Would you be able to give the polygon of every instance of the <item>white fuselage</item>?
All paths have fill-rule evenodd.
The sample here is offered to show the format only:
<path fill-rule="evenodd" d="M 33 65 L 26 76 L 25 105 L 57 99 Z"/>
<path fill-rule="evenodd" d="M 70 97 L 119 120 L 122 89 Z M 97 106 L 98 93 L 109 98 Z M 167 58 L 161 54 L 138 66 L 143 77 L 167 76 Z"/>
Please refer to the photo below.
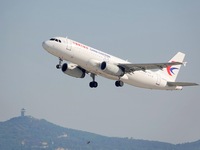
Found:
<path fill-rule="evenodd" d="M 100 69 L 100 64 L 104 61 L 118 65 L 116 64 L 121 63 L 127 64 L 131 63 L 121 59 L 108 54 L 93 48 L 72 40 L 65 38 L 61 37 L 57 38 L 61 40 L 61 42 L 57 42 L 49 40 L 43 42 L 43 46 L 45 50 L 46 50 L 50 53 L 62 59 L 73 63 L 76 64 L 87 71 L 87 72 L 102 76 L 113 80 L 119 80 L 119 79 L 125 83 L 138 87 L 152 89 L 171 90 L 182 89 L 182 87 L 180 86 L 171 87 L 167 85 L 168 78 L 159 72 L 157 71 L 148 70 L 142 71 L 136 71 L 128 73 L 126 73 L 122 76 L 120 77 L 109 74 Z"/>

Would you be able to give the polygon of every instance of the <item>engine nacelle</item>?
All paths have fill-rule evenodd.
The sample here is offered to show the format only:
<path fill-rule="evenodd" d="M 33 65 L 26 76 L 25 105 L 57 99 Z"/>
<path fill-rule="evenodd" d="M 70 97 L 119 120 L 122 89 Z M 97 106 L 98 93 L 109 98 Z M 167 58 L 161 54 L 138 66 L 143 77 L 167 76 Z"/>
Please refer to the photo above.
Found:
<path fill-rule="evenodd" d="M 79 68 L 77 65 L 73 64 L 68 64 L 66 63 L 62 65 L 62 69 L 63 73 L 64 73 L 70 76 L 78 78 L 84 78 L 85 76 L 85 71 Z"/>
<path fill-rule="evenodd" d="M 123 69 L 118 66 L 114 64 L 108 63 L 104 61 L 105 62 L 102 62 L 100 66 L 101 70 L 103 70 L 105 73 L 116 76 L 123 76 L 124 74 L 124 73 Z"/>

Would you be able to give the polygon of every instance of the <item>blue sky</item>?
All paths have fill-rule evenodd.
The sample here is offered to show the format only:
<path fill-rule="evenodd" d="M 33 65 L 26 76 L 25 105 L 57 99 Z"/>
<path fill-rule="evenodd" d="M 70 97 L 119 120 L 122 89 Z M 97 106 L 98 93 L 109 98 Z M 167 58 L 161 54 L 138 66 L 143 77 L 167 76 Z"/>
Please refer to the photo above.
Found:
<path fill-rule="evenodd" d="M 192 81 L 200 83 L 199 57 L 200 51 L 200 20 L 199 16 L 200 12 L 200 2 L 196 0 L 158 1 L 159 0 L 147 1 L 94 1 L 90 0 L 86 1 L 70 1 L 66 0 L 60 1 L 21 1 L 12 2 L 5 1 L 0 4 L 0 42 L 1 46 L 0 65 L 1 70 L 0 79 L 0 121 L 4 121 L 16 116 L 20 116 L 20 108 L 26 108 L 27 114 L 38 118 L 42 118 L 65 127 L 92 132 L 107 136 L 130 137 L 137 139 L 158 140 L 173 143 L 179 143 L 193 141 L 200 139 L 200 115 L 199 87 L 190 87 L 186 88 L 181 91 L 158 91 L 142 89 L 126 85 L 122 88 L 116 88 L 113 81 L 100 77 L 96 77 L 99 84 L 98 89 L 90 89 L 88 85 L 91 79 L 88 75 L 83 79 L 78 79 L 70 77 L 57 70 L 55 67 L 59 60 L 42 49 L 42 42 L 54 36 L 65 36 L 108 53 L 135 63 L 141 63 L 166 62 L 179 51 L 186 53 L 187 67 L 182 67 L 177 81 Z"/>

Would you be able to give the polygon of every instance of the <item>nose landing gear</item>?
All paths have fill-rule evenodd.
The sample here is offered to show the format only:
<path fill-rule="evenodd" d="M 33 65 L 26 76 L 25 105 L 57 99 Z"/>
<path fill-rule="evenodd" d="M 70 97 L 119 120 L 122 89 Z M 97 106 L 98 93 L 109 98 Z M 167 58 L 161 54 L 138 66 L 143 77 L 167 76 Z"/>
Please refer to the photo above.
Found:
<path fill-rule="evenodd" d="M 60 57 L 59 59 L 59 64 L 56 65 L 56 68 L 59 69 L 60 69 L 62 65 L 62 61 L 63 61 Z"/>

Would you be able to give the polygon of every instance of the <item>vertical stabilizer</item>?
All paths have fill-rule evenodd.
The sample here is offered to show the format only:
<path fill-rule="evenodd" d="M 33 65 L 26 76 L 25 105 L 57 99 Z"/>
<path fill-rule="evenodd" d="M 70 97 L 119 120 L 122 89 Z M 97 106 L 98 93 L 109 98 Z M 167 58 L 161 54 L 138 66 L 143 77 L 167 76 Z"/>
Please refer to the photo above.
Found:
<path fill-rule="evenodd" d="M 176 79 L 181 67 L 181 65 L 175 65 L 173 66 L 169 66 L 163 69 L 162 71 L 165 75 L 166 76 L 168 77 L 169 81 L 174 82 L 175 82 Z M 185 55 L 184 53 L 179 52 L 170 60 L 168 61 L 170 62 L 183 62 Z"/>

